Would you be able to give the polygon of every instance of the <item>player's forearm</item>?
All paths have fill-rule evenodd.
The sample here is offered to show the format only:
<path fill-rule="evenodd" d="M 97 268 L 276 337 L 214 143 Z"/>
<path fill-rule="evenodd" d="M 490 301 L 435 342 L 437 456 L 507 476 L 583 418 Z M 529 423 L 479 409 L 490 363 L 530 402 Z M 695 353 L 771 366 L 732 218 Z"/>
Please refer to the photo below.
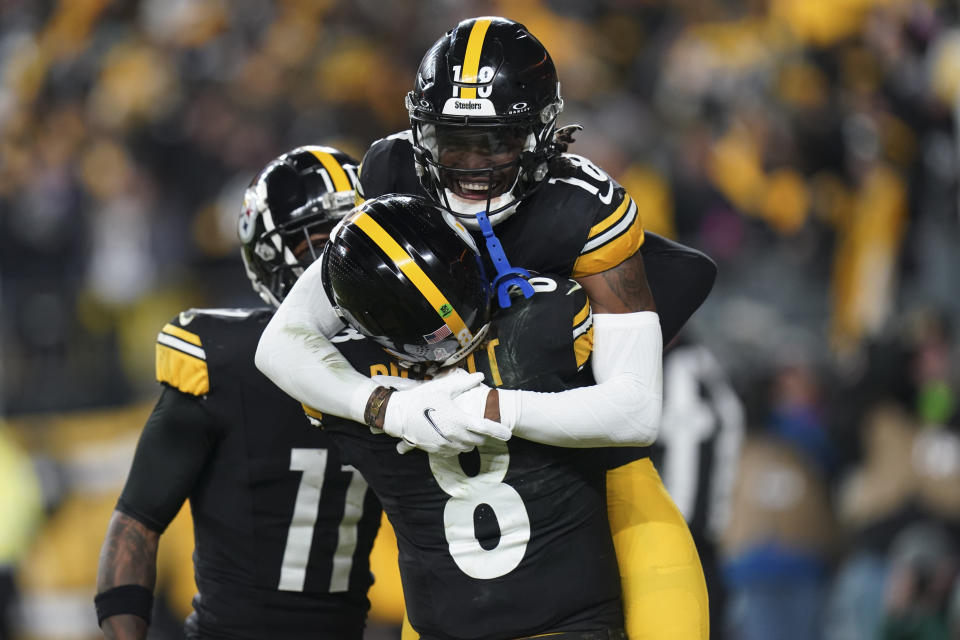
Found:
<path fill-rule="evenodd" d="M 282 390 L 299 401 L 322 412 L 362 422 L 367 401 L 377 385 L 354 369 L 329 340 L 343 325 L 327 299 L 320 281 L 319 261 L 304 273 L 289 293 L 264 331 L 257 348 L 255 359 L 256 366 Z"/>
<path fill-rule="evenodd" d="M 370 379 L 356 372 L 330 341 L 303 325 L 278 323 L 274 326 L 275 317 L 264 332 L 259 343 L 255 359 L 256 366 L 282 390 L 300 402 L 325 413 L 342 417 L 363 423 L 364 409 L 371 394 L 377 387 Z"/>
<path fill-rule="evenodd" d="M 512 414 L 515 425 L 512 431 L 514 436 L 553 446 L 583 448 L 610 446 L 647 446 L 656 440 L 661 410 L 660 394 L 641 385 L 634 376 L 626 375 L 603 384 L 555 393 L 541 393 L 526 391 L 501 391 L 500 409 L 504 417 L 501 421 L 510 424 Z"/>
<path fill-rule="evenodd" d="M 137 585 L 153 591 L 156 577 L 156 560 L 159 535 L 138 521 L 116 510 L 111 519 L 100 555 L 96 590 L 101 594 L 117 587 Z M 130 614 L 116 614 L 103 619 L 102 629 L 107 637 L 113 639 L 141 639 L 146 637 L 148 624 L 144 618 Z"/>
<path fill-rule="evenodd" d="M 137 616 L 128 614 L 112 616 L 104 620 L 101 629 L 108 640 L 142 640 L 147 637 L 148 629 L 148 625 L 145 620 Z"/>
<path fill-rule="evenodd" d="M 628 314 L 594 314 L 594 333 L 593 370 L 597 385 L 553 393 L 510 390 L 500 390 L 499 401 L 502 422 L 512 427 L 514 436 L 550 445 L 568 447 L 628 446 L 648 445 L 654 441 L 658 433 L 662 409 L 662 340 L 657 314 L 650 312 Z"/>
<path fill-rule="evenodd" d="M 137 520 L 119 511 L 114 510 L 100 555 L 97 581 L 98 593 L 117 586 L 135 584 L 153 589 L 156 577 L 156 557 L 159 538 L 159 534 L 151 530 Z"/>

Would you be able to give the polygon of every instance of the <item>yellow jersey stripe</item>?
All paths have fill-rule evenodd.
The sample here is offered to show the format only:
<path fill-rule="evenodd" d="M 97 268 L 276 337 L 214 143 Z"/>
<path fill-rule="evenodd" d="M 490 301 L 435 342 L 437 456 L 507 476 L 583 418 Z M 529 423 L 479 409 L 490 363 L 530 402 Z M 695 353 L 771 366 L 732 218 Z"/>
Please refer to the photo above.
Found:
<path fill-rule="evenodd" d="M 574 349 L 577 367 L 580 368 L 586 363 L 592 353 L 593 343 L 593 327 L 591 326 L 587 331 L 574 340 Z"/>
<path fill-rule="evenodd" d="M 373 219 L 367 213 L 360 211 L 353 222 L 378 245 L 416 287 L 433 308 L 437 311 L 438 315 L 450 329 L 461 345 L 465 346 L 473 336 L 456 310 L 408 253 Z"/>
<path fill-rule="evenodd" d="M 461 71 L 461 81 L 467 83 L 477 83 L 478 77 L 480 56 L 486 32 L 491 23 L 491 19 L 479 19 L 474 24 L 469 35 L 463 67 Z M 460 97 L 464 99 L 474 99 L 478 96 L 476 88 L 461 88 Z"/>
<path fill-rule="evenodd" d="M 309 416 L 317 420 L 322 420 L 323 414 L 319 411 L 308 406 L 308 405 L 301 403 L 301 406 L 307 416 Z"/>
<path fill-rule="evenodd" d="M 592 227 L 588 234 L 588 238 L 593 238 L 607 229 L 620 219 L 629 206 L 631 201 L 630 195 L 625 193 L 624 198 L 616 210 L 603 220 Z"/>
<path fill-rule="evenodd" d="M 581 255 L 574 264 L 573 271 L 571 277 L 575 278 L 597 274 L 617 266 L 637 252 L 643 243 L 644 235 L 643 228 L 636 224 L 636 227 L 619 236 L 614 240 L 586 254 Z"/>
<path fill-rule="evenodd" d="M 491 372 L 492 380 L 496 387 L 502 386 L 503 384 L 495 354 L 494 348 L 499 344 L 499 339 L 492 339 L 487 344 L 488 360 Z"/>
<path fill-rule="evenodd" d="M 575 316 L 573 320 L 573 326 L 575 327 L 581 324 L 587 318 L 590 313 L 590 304 L 588 300 L 584 306 Z"/>
<path fill-rule="evenodd" d="M 574 351 L 578 369 L 584 365 L 591 355 L 593 346 L 593 325 L 591 315 L 591 309 L 589 300 L 585 302 L 584 307 L 574 316 L 573 323 Z"/>
<path fill-rule="evenodd" d="M 208 370 L 206 362 L 173 348 L 157 343 L 156 348 L 156 381 L 165 383 L 185 393 L 200 396 L 207 394 L 210 389 Z"/>
<path fill-rule="evenodd" d="M 350 181 L 342 167 L 332 154 L 314 149 L 310 149 L 311 153 L 320 161 L 330 176 L 336 191 L 346 191 L 353 190 Z"/>
<path fill-rule="evenodd" d="M 586 243 L 574 265 L 571 277 L 576 278 L 603 272 L 618 265 L 638 251 L 642 245 L 645 237 L 641 219 L 635 202 L 630 201 L 627 211 L 610 226 L 591 239 Z M 602 224 L 609 220 L 610 215 Z"/>
<path fill-rule="evenodd" d="M 178 338 L 196 346 L 202 346 L 201 340 L 199 336 L 173 324 L 169 323 L 163 327 L 162 332 Z"/>

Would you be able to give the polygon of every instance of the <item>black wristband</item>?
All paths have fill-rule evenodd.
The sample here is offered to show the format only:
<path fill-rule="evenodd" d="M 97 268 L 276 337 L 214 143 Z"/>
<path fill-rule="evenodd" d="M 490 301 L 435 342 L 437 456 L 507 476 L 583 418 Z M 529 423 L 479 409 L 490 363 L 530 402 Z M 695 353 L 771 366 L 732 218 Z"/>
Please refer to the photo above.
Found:
<path fill-rule="evenodd" d="M 141 585 L 132 584 L 119 586 L 97 594 L 94 599 L 98 620 L 98 625 L 102 625 L 103 620 L 114 615 L 128 614 L 137 616 L 145 620 L 149 626 L 151 619 L 153 596 L 153 591 Z"/>

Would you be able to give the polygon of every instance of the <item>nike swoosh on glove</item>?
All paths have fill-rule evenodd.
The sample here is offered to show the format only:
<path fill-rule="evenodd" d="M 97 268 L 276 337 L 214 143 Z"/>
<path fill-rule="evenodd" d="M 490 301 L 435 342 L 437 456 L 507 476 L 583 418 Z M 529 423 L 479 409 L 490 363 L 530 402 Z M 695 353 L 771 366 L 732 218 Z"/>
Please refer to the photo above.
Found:
<path fill-rule="evenodd" d="M 393 393 L 388 401 L 384 421 L 384 432 L 402 440 L 397 446 L 398 452 L 402 454 L 416 448 L 442 456 L 452 456 L 471 450 L 489 438 L 508 440 L 511 435 L 510 430 L 499 423 L 476 416 L 469 415 L 460 410 L 453 401 L 454 397 L 480 384 L 484 378 L 482 373 L 469 374 L 457 368 L 449 373 L 412 388 Z"/>

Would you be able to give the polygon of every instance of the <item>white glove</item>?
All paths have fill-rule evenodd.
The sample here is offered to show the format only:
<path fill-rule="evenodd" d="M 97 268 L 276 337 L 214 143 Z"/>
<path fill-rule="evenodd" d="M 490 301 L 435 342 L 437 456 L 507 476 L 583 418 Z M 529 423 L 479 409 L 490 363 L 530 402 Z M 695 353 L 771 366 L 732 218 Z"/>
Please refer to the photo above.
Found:
<path fill-rule="evenodd" d="M 413 388 L 424 383 L 426 381 L 396 376 L 378 374 L 370 377 L 377 385 L 393 389 L 400 391 Z M 378 434 L 385 433 L 382 429 L 373 426 L 369 426 L 371 433 Z"/>
<path fill-rule="evenodd" d="M 483 379 L 483 373 L 470 374 L 456 368 L 450 373 L 406 390 L 394 392 L 389 399 L 384 417 L 384 432 L 403 441 L 397 444 L 398 453 L 405 453 L 415 448 L 443 456 L 452 456 L 471 450 L 489 437 L 506 441 L 511 435 L 510 431 L 499 423 L 474 415 L 467 415 L 453 402 L 453 398 L 481 383 Z"/>
<path fill-rule="evenodd" d="M 468 415 L 482 418 L 485 414 L 487 398 L 491 388 L 485 384 L 478 384 L 454 397 L 453 402 L 459 409 Z"/>
<path fill-rule="evenodd" d="M 415 387 L 424 383 L 425 381 L 405 377 L 385 375 L 378 374 L 370 377 L 377 385 L 395 389 L 399 391 L 406 390 Z"/>

